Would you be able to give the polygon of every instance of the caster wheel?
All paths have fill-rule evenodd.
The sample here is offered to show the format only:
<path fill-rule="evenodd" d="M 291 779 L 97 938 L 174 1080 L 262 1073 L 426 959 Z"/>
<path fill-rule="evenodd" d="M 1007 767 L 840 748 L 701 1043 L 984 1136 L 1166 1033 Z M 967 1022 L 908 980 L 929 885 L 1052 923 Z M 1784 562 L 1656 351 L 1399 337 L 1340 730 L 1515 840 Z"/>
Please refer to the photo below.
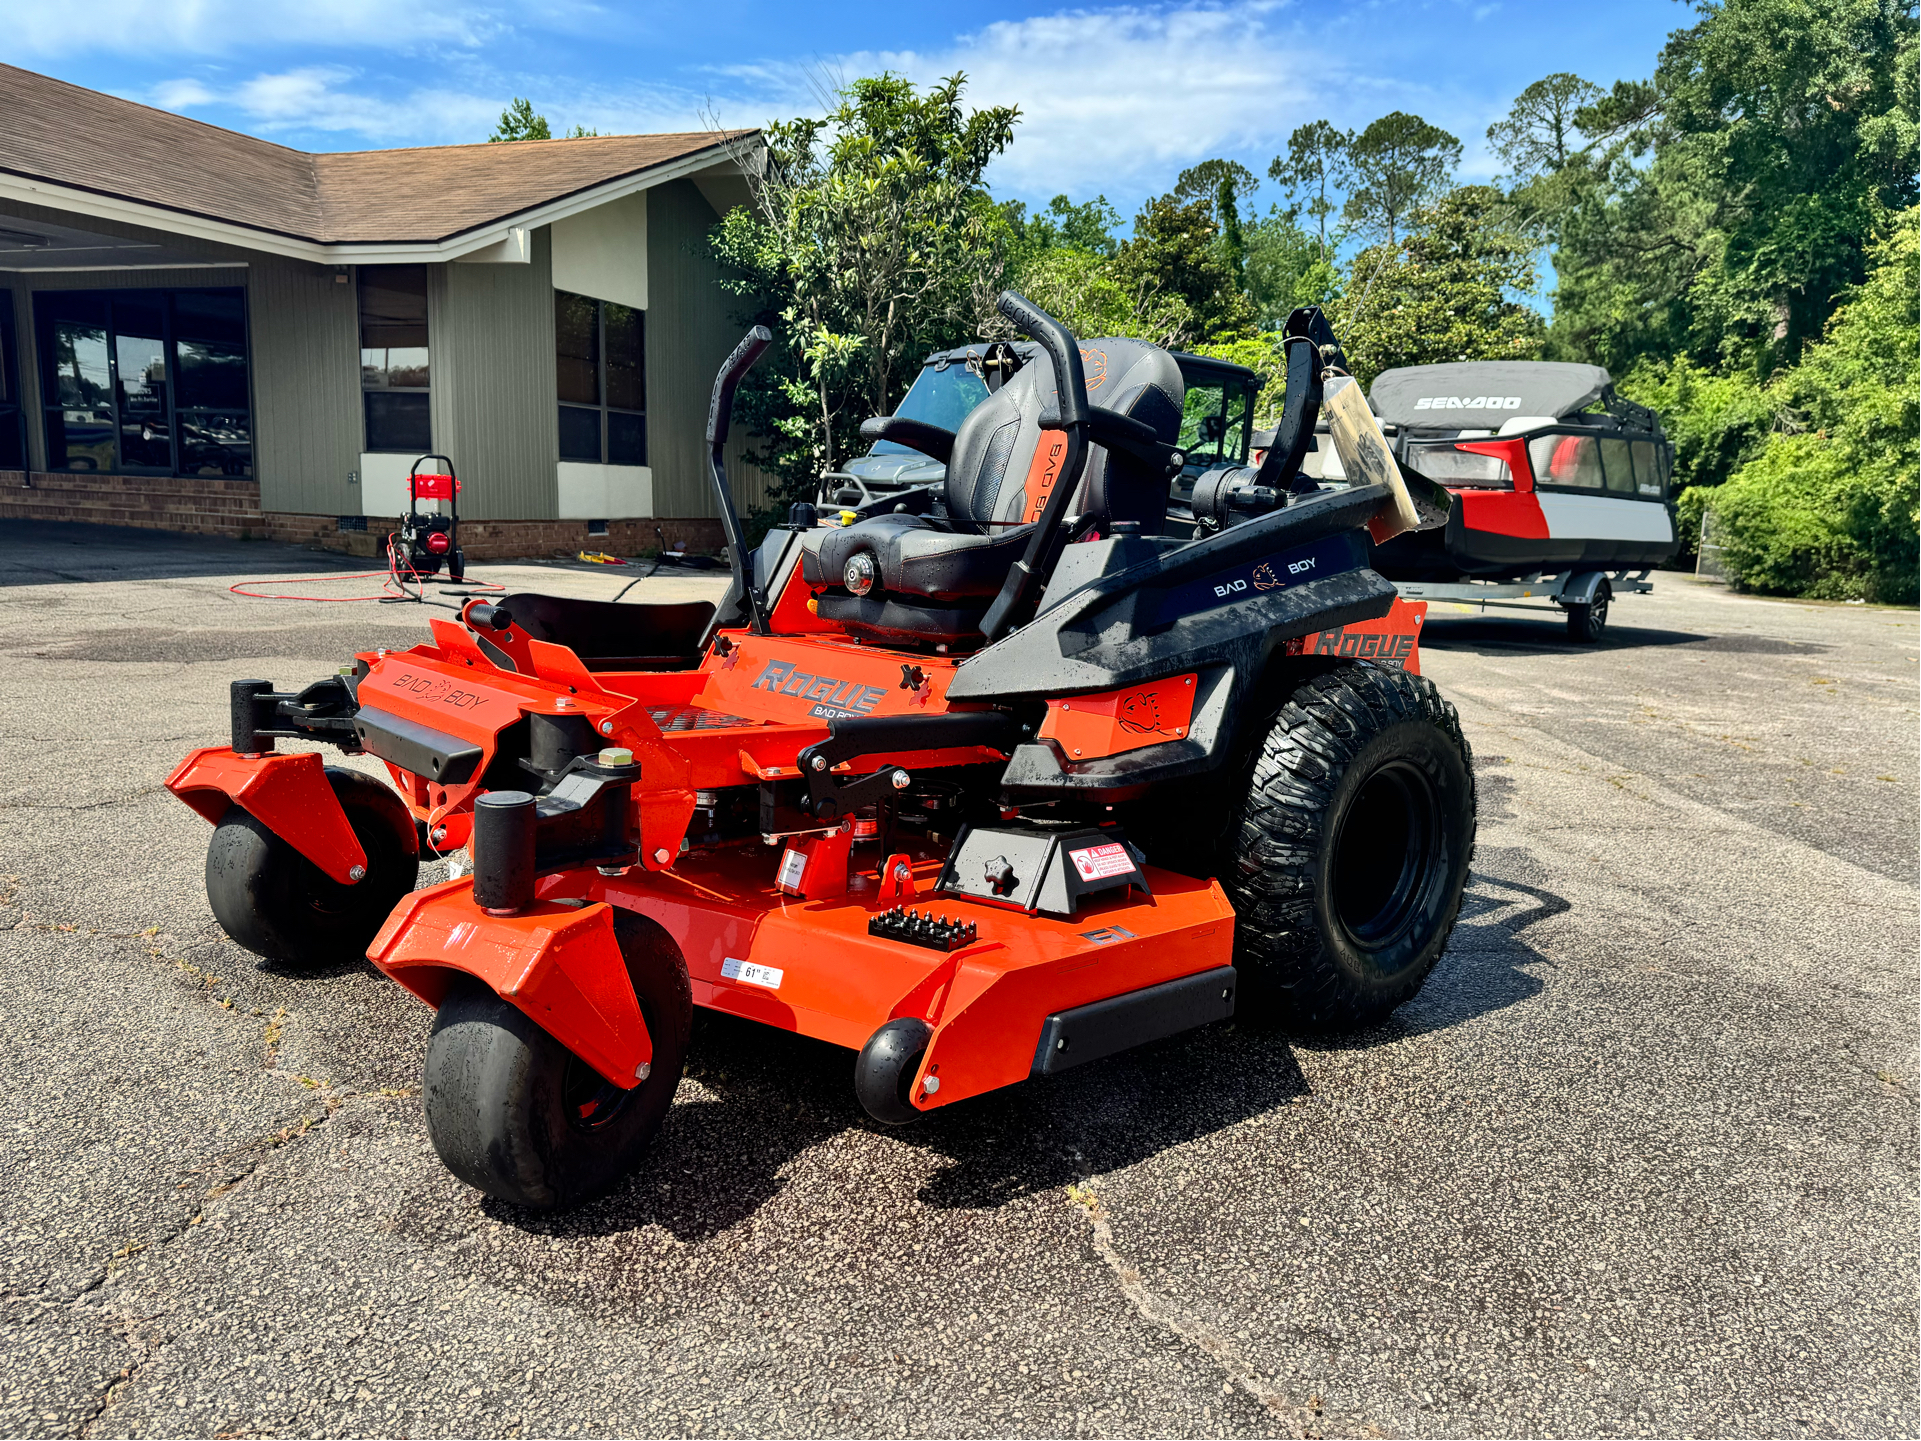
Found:
<path fill-rule="evenodd" d="M 863 1108 L 875 1119 L 894 1126 L 911 1122 L 921 1115 L 911 1101 L 911 1087 L 933 1033 L 925 1021 L 915 1018 L 899 1018 L 882 1025 L 864 1046 L 856 1062 L 855 1089 Z"/>
<path fill-rule="evenodd" d="M 566 1208 L 606 1189 L 632 1168 L 661 1128 L 682 1075 L 692 1022 L 691 984 L 680 951 L 660 926 L 635 914 L 618 912 L 614 928 L 654 1050 L 648 1077 L 630 1090 L 612 1086 L 515 1006 L 472 977 L 457 977 L 441 1002 L 427 1051 L 423 1091 L 429 1136 L 444 1165 L 459 1179 L 500 1200 L 538 1210 Z"/>
<path fill-rule="evenodd" d="M 307 967 L 359 960 L 396 904 L 415 887 L 418 871 L 417 829 L 404 804 L 394 792 L 369 776 L 343 768 L 327 767 L 326 776 L 368 858 L 367 876 L 352 885 L 335 881 L 240 806 L 231 806 L 214 832 L 206 862 L 206 889 L 215 918 L 236 943 L 262 957 Z"/>

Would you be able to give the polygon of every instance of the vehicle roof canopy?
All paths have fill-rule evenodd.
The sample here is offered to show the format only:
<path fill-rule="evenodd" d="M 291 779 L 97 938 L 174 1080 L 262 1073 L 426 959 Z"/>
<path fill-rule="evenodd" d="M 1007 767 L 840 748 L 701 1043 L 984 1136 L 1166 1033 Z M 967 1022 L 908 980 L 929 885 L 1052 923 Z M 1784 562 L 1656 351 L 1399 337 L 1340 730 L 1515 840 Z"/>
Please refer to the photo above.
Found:
<path fill-rule="evenodd" d="M 1259 373 L 1246 366 L 1213 357 L 1200 356 L 1185 352 L 1171 352 L 1187 376 L 1204 376 L 1215 379 L 1232 378 L 1248 381 L 1259 381 Z M 942 369 L 983 356 L 991 342 L 978 341 L 968 345 L 931 353 L 923 359 L 923 368 Z M 1024 363 L 1030 362 L 1041 354 L 1040 347 L 1032 341 L 1018 340 L 1010 342 Z"/>
<path fill-rule="evenodd" d="M 1497 429 L 1506 416 L 1544 416 L 1558 419 L 1580 412 L 1611 391 L 1611 376 L 1602 367 L 1573 363 L 1492 361 L 1452 363 L 1391 369 L 1381 373 L 1372 384 L 1371 399 L 1381 421 L 1403 426 L 1472 427 L 1482 425 Z"/>

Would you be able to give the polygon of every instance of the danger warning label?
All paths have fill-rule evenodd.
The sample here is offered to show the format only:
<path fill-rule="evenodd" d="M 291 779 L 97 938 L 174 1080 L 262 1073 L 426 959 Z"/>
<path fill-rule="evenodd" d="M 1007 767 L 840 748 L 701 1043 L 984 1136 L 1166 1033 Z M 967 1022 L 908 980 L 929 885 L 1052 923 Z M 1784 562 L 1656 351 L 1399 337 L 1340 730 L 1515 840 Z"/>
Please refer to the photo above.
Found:
<path fill-rule="evenodd" d="M 1117 843 L 1107 843 L 1067 852 L 1083 882 L 1134 873 L 1135 866 L 1124 845 Z"/>

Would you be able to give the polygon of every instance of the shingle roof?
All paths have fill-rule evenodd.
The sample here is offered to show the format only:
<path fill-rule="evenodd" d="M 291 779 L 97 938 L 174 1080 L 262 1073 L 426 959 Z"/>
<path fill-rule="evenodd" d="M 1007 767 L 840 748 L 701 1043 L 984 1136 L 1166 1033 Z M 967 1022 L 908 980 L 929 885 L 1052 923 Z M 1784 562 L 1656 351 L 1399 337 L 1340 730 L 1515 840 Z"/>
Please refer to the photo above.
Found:
<path fill-rule="evenodd" d="M 310 154 L 0 63 L 0 171 L 245 227 L 326 244 L 436 242 L 596 186 L 711 150 L 722 160 L 726 143 L 752 131 L 610 136 L 567 140 Z"/>

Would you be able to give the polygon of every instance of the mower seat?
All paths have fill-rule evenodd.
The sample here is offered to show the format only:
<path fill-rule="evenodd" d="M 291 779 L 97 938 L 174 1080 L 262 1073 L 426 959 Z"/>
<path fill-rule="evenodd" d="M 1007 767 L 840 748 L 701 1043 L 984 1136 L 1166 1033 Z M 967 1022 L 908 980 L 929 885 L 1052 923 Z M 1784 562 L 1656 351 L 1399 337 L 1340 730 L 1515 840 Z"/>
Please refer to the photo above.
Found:
<path fill-rule="evenodd" d="M 904 514 L 879 515 L 845 528 L 819 528 L 803 533 L 802 579 L 818 593 L 818 614 L 863 639 L 965 645 L 981 640 L 980 622 L 1024 550 L 1058 471 L 1059 433 L 1042 429 L 1042 415 L 1057 413 L 1054 376 L 1046 362 L 1030 363 L 970 412 L 954 435 L 944 486 L 946 518 Z M 1146 423 L 1168 445 L 1178 438 L 1185 389 L 1177 364 L 1169 353 L 1134 339 L 1106 339 L 1080 342 L 1089 395 L 1094 404 Z M 1170 481 L 1162 470 L 1127 454 L 1093 445 L 1070 512 L 1101 522 L 1132 519 L 1149 533 L 1160 530 Z M 847 588 L 848 565 L 864 555 L 872 571 L 872 586 L 862 595 Z"/>

